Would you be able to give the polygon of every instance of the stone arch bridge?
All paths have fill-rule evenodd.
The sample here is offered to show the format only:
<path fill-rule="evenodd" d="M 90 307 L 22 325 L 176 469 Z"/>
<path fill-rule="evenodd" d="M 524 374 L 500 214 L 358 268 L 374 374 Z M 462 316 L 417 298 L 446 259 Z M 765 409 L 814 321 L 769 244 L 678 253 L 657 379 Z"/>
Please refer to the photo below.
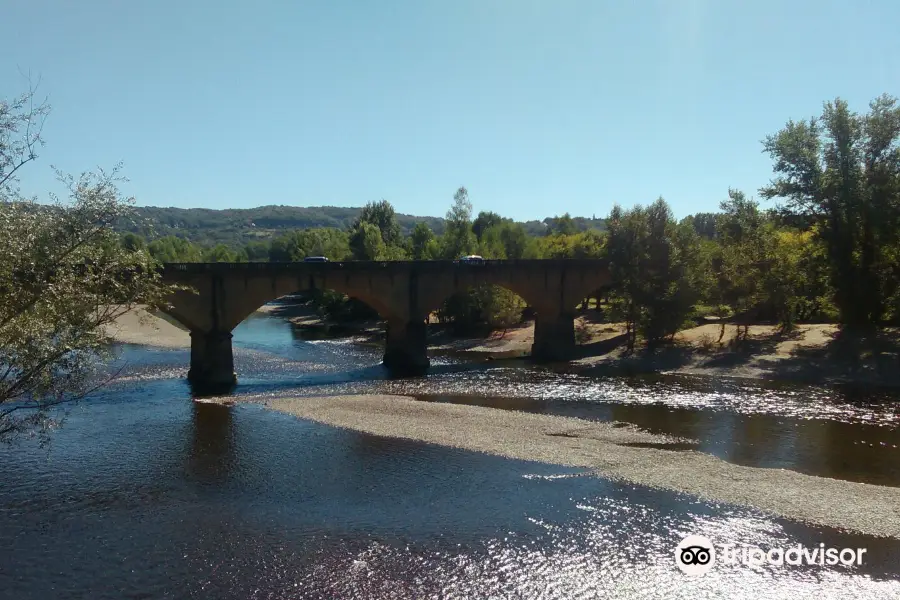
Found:
<path fill-rule="evenodd" d="M 568 360 L 574 351 L 574 314 L 576 306 L 583 298 L 611 282 L 607 262 L 593 259 L 565 260 L 498 260 L 475 264 L 452 261 L 362 261 L 315 263 L 166 263 L 162 269 L 164 282 L 188 286 L 192 290 L 176 292 L 169 300 L 171 306 L 166 312 L 191 331 L 191 363 L 188 377 L 194 384 L 213 387 L 230 385 L 236 381 L 232 356 L 231 330 L 265 303 L 289 294 L 314 289 L 330 289 L 360 300 L 373 307 L 388 324 L 384 363 L 391 371 L 401 374 L 423 374 L 429 365 L 426 348 L 426 317 L 451 295 L 480 284 L 496 284 L 517 293 L 537 313 L 532 358 L 543 361 Z"/>

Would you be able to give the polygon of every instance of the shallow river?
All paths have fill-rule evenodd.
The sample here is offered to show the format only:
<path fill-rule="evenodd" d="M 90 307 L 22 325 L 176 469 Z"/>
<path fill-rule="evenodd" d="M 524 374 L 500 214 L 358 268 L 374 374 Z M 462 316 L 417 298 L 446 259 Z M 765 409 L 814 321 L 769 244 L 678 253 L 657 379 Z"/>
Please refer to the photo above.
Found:
<path fill-rule="evenodd" d="M 257 401 L 268 397 L 367 392 L 403 393 L 428 401 L 453 402 L 632 423 L 644 429 L 696 440 L 671 449 L 695 448 L 739 464 L 790 469 L 810 474 L 894 486 L 900 485 L 900 433 L 897 395 L 813 387 L 777 386 L 665 376 L 634 379 L 594 379 L 570 367 L 541 368 L 518 362 L 473 363 L 449 356 L 435 357 L 428 378 L 391 381 L 378 365 L 380 350 L 347 341 L 305 341 L 283 320 L 258 315 L 235 331 L 239 403 L 232 407 L 193 401 L 184 377 L 188 352 L 123 346 L 119 361 L 126 366 L 120 381 L 76 406 L 46 447 L 29 439 L 0 449 L 0 598 L 598 598 L 900 598 L 900 540 L 881 539 L 780 520 L 750 509 L 705 502 L 686 495 L 611 482 L 574 469 L 510 460 L 415 442 L 380 438 L 308 422 L 263 408 Z M 747 544 L 767 549 L 797 546 L 868 549 L 861 566 L 784 566 L 716 565 L 706 576 L 690 578 L 675 568 L 674 547 L 688 534 L 702 534 L 717 543 Z"/>

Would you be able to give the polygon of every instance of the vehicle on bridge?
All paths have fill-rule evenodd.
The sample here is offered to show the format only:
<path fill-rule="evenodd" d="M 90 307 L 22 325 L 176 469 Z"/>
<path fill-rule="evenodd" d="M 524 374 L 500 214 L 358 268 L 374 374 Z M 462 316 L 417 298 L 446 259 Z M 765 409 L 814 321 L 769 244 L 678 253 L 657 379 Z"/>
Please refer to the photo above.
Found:
<path fill-rule="evenodd" d="M 304 262 L 329 262 L 328 258 L 324 256 L 309 256 L 304 258 Z"/>
<path fill-rule="evenodd" d="M 462 257 L 455 262 L 465 264 L 484 264 L 485 261 L 483 257 L 479 255 L 470 255 Z"/>

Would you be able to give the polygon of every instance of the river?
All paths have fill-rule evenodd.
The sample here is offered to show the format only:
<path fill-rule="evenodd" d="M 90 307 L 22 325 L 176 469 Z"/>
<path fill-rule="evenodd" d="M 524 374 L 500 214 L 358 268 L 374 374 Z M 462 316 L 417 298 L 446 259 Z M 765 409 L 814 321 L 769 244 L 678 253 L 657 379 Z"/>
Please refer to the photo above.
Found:
<path fill-rule="evenodd" d="M 405 440 L 387 439 L 313 423 L 266 409 L 258 401 L 273 397 L 373 392 L 412 395 L 424 401 L 463 403 L 634 424 L 645 430 L 697 440 L 685 445 L 742 465 L 783 468 L 820 476 L 892 486 L 900 486 L 900 399 L 891 393 L 817 387 L 777 385 L 685 377 L 593 378 L 570 367 L 547 368 L 514 361 L 475 363 L 449 355 L 435 357 L 430 375 L 420 379 L 389 380 L 378 364 L 381 350 L 349 340 L 309 340 L 279 317 L 255 315 L 235 329 L 235 360 L 240 379 L 235 406 L 193 401 L 184 377 L 188 352 L 123 345 L 119 353 L 120 379 L 72 408 L 63 427 L 52 433 L 48 445 L 26 439 L 0 449 L 0 599 L 93 598 L 718 598 L 900 598 L 900 540 L 870 537 L 771 517 L 753 509 L 706 502 L 690 496 L 602 479 L 575 469 L 513 460 Z M 690 578 L 675 568 L 674 547 L 688 534 L 700 534 L 718 542 L 773 548 L 806 547 L 867 548 L 860 566 L 718 565 L 705 576 Z"/>

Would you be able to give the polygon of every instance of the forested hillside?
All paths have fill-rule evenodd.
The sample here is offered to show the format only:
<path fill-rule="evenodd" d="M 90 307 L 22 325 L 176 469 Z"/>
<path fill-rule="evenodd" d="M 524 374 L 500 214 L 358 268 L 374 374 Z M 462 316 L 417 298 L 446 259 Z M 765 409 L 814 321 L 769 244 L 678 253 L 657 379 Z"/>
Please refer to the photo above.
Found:
<path fill-rule="evenodd" d="M 119 231 L 135 233 L 147 239 L 175 236 L 203 246 L 213 246 L 220 244 L 237 247 L 255 241 L 267 241 L 289 231 L 317 228 L 349 229 L 361 214 L 362 208 L 334 207 L 309 207 L 268 205 L 249 209 L 225 209 L 219 210 L 196 208 L 187 209 L 170 207 L 137 207 L 136 212 L 137 220 L 120 223 Z M 424 222 L 435 234 L 443 234 L 445 225 L 443 218 L 397 214 L 396 219 L 404 236 L 409 235 L 417 223 Z M 542 221 L 530 221 L 523 224 L 528 235 L 537 236 L 546 234 L 554 219 L 548 217 Z M 600 230 L 604 228 L 602 219 L 584 218 L 572 218 L 576 228 L 582 230 L 593 228 Z"/>

